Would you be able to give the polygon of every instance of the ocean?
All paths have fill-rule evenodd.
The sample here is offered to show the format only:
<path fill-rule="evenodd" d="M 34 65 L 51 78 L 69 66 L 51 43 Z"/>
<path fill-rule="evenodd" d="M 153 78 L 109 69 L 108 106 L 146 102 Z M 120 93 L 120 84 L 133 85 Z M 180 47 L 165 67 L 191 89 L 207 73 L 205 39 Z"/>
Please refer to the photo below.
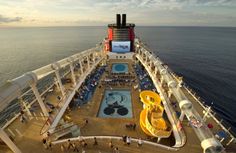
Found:
<path fill-rule="evenodd" d="M 207 105 L 212 105 L 212 107 L 223 120 L 225 124 L 232 127 L 232 130 L 236 133 L 236 104 L 236 28 L 216 27 L 136 27 L 136 35 L 142 39 L 147 45 L 151 49 L 175 72 L 179 75 L 184 77 L 184 81 L 204 100 Z M 107 31 L 106 27 L 47 27 L 38 28 L 0 28 L 0 86 L 7 80 L 21 75 L 26 72 L 30 71 L 89 48 L 93 47 L 97 44 L 102 41 L 105 36 Z"/>

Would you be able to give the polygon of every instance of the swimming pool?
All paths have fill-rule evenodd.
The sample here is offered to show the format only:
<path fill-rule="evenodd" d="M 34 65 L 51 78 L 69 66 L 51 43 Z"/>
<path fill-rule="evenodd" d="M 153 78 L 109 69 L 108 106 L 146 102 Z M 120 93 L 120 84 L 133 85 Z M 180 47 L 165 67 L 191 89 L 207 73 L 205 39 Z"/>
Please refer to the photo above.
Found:
<path fill-rule="evenodd" d="M 98 114 L 98 117 L 111 118 L 132 118 L 132 112 L 131 95 L 130 90 L 105 90 L 105 93 L 102 101 L 100 107 Z"/>
<path fill-rule="evenodd" d="M 112 72 L 115 73 L 128 73 L 128 64 L 126 63 L 113 63 L 112 66 Z"/>

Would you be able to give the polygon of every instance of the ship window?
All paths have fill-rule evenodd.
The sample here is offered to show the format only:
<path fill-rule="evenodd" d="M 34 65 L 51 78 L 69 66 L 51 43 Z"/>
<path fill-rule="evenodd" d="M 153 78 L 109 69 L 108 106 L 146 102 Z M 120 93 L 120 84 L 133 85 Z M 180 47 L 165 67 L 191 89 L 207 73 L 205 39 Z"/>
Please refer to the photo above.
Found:
<path fill-rule="evenodd" d="M 123 57 L 126 58 L 126 56 Z"/>
<path fill-rule="evenodd" d="M 118 59 L 118 56 L 116 56 L 116 59 Z"/>

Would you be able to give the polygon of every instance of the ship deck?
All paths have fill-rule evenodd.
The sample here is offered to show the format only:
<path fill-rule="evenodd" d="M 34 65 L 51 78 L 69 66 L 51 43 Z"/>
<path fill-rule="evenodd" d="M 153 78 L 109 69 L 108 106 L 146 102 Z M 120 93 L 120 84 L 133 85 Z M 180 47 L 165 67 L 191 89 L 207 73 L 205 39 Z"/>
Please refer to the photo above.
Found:
<path fill-rule="evenodd" d="M 139 89 L 134 89 L 134 86 L 139 82 L 133 68 L 134 62 L 135 61 L 122 59 L 124 60 L 109 60 L 106 71 L 102 75 L 91 99 L 85 104 L 78 107 L 67 109 L 63 117 L 68 119 L 68 122 L 72 122 L 80 127 L 81 136 L 120 136 L 126 135 L 135 138 L 139 138 L 156 143 L 156 139 L 155 141 L 145 135 L 139 125 L 140 113 L 143 108 L 139 98 Z M 16 129 L 20 132 L 17 135 L 13 136 L 14 142 L 24 153 L 33 152 L 38 152 L 42 153 L 53 152 L 61 152 L 61 145 L 65 143 L 56 144 L 52 146 L 52 150 L 48 149 L 44 149 L 42 142 L 43 137 L 40 133 L 45 125 L 45 118 L 41 116 L 39 108 L 34 112 L 34 116 L 31 120 L 28 115 L 26 123 L 21 123 L 19 119 L 16 120 L 8 126 L 6 131 L 11 136 L 11 130 Z M 104 95 L 104 91 L 109 88 L 116 89 L 129 89 L 131 92 L 132 111 L 133 117 L 131 118 L 102 118 L 97 116 Z M 128 63 L 130 75 L 135 76 L 135 82 L 131 83 L 130 82 L 122 85 L 111 86 L 109 87 L 102 84 L 105 78 L 110 75 L 112 63 L 115 63 L 120 62 Z M 190 126 L 186 118 L 183 122 L 183 129 L 187 138 L 186 144 L 182 147 L 176 149 L 172 152 L 178 152 L 183 153 L 188 152 L 197 153 L 202 152 L 200 142 L 191 126 Z M 123 153 L 134 152 L 140 152 L 151 153 L 155 152 L 166 153 L 171 151 L 165 148 L 146 144 L 138 148 L 136 142 L 131 142 L 131 146 L 124 145 L 121 140 L 112 140 L 114 146 L 119 148 L 119 151 Z M 113 151 L 108 145 L 110 139 L 98 139 L 98 146 L 93 146 L 93 140 L 85 140 L 89 145 L 85 148 L 86 152 L 93 153 L 100 151 L 102 153 L 107 153 Z M 55 88 L 45 97 L 45 101 L 51 101 L 49 102 L 55 106 L 62 102 L 66 99 L 59 101 L 57 95 L 61 96 L 60 89 Z M 182 87 L 183 90 L 188 99 L 192 102 L 196 110 L 203 116 L 203 108 L 186 87 Z M 170 138 L 162 138 L 159 144 L 170 147 L 175 143 L 173 133 Z M 215 133 L 221 129 L 217 123 L 212 118 L 208 118 L 205 122 L 213 124 L 212 132 Z M 129 130 L 124 125 L 128 123 L 136 123 L 137 126 L 135 130 Z M 66 89 L 68 95 L 72 87 L 72 83 L 63 84 Z M 1 146 L 0 152 L 11 152 L 7 147 Z M 56 107 L 51 115 L 53 116 L 57 113 Z M 81 76 L 80 71 L 75 71 L 76 75 Z M 60 139 L 70 138 L 70 136 L 66 135 Z M 171 97 L 170 101 L 175 101 L 175 99 Z M 177 106 L 174 110 L 180 111 Z M 88 124 L 85 123 L 85 119 L 88 120 Z M 86 64 L 83 69 L 86 71 Z M 38 107 L 37 102 L 34 107 Z M 73 152 L 73 150 L 69 150 L 68 152 Z M 79 145 L 79 141 L 75 141 Z"/>

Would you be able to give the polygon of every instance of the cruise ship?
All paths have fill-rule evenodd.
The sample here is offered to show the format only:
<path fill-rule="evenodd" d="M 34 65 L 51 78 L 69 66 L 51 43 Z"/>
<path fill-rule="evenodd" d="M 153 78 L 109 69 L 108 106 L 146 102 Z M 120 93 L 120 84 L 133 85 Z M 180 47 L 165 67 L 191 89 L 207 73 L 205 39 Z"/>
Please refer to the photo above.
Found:
<path fill-rule="evenodd" d="M 231 132 L 230 128 L 225 126 L 222 121 L 213 110 L 202 102 L 200 97 L 186 85 L 183 77 L 177 75 L 141 40 L 142 36 L 136 37 L 135 32 L 135 24 L 126 22 L 126 14 L 116 14 L 116 23 L 108 24 L 107 36 L 93 48 L 83 51 L 69 57 L 42 67 L 6 82 L 0 89 L 0 153 L 48 153 L 52 152 L 115 153 L 167 153 L 171 152 L 182 153 L 213 153 L 236 152 L 235 136 Z"/>

